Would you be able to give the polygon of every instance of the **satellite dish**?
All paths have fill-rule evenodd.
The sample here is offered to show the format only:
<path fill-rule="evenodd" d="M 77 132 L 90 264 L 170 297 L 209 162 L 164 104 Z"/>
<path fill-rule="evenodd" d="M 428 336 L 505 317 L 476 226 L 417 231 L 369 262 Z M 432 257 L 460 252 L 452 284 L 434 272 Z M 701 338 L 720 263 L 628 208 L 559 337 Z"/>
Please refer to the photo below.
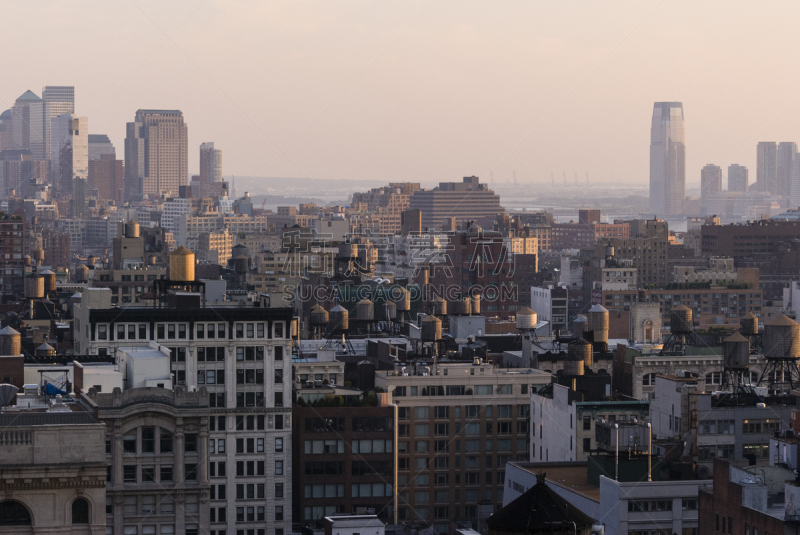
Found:
<path fill-rule="evenodd" d="M 16 386 L 9 384 L 0 384 L 0 407 L 5 407 L 11 404 L 12 401 L 18 392 L 19 390 Z"/>

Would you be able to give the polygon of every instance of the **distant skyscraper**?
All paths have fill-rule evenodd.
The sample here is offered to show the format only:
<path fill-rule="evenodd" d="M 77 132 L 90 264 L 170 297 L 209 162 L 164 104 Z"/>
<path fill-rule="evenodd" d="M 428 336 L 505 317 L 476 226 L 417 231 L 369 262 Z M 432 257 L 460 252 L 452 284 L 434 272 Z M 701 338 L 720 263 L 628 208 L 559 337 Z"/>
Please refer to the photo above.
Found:
<path fill-rule="evenodd" d="M 791 197 L 792 181 L 792 169 L 795 156 L 797 153 L 797 144 L 793 142 L 780 142 L 777 148 L 776 177 L 776 190 L 771 193 Z"/>
<path fill-rule="evenodd" d="M 758 142 L 757 148 L 756 187 L 758 191 L 777 194 L 777 144 L 774 142 Z"/>
<path fill-rule="evenodd" d="M 101 134 L 89 134 L 88 138 L 89 154 L 89 160 L 99 160 L 103 155 L 108 154 L 112 155 L 116 157 L 116 151 L 114 146 L 107 135 Z"/>
<path fill-rule="evenodd" d="M 44 86 L 42 93 L 42 98 L 44 105 L 44 143 L 46 153 L 45 158 L 50 159 L 53 152 L 51 128 L 53 118 L 66 114 L 71 114 L 75 112 L 74 86 Z M 53 161 L 52 168 L 55 168 L 57 160 Z"/>
<path fill-rule="evenodd" d="M 180 186 L 188 184 L 188 128 L 184 121 L 182 112 L 178 110 L 157 110 L 141 109 L 136 112 L 135 121 L 127 124 L 125 147 L 125 199 L 139 199 L 147 195 L 157 195 L 167 192 L 178 195 Z"/>
<path fill-rule="evenodd" d="M 29 149 L 33 160 L 45 160 L 49 156 L 46 151 L 44 125 L 44 101 L 31 91 L 29 90 L 16 99 L 11 111 L 13 149 Z"/>
<path fill-rule="evenodd" d="M 708 205 L 709 197 L 720 193 L 722 189 L 722 169 L 718 166 L 711 164 L 707 164 L 701 171 L 701 210 L 703 215 L 709 215 Z"/>
<path fill-rule="evenodd" d="M 56 169 L 58 178 L 57 189 L 63 194 L 72 194 L 71 217 L 82 217 L 85 212 L 85 198 L 88 191 L 87 185 L 89 164 L 88 149 L 88 117 L 78 117 L 70 112 L 51 119 L 52 150 L 51 159 L 51 165 Z"/>
<path fill-rule="evenodd" d="M 731 164 L 728 168 L 728 191 L 735 192 L 746 192 L 748 188 L 749 174 L 747 167 L 737 164 Z"/>
<path fill-rule="evenodd" d="M 0 151 L 7 149 L 11 149 L 13 146 L 13 132 L 11 108 L 0 113 Z"/>
<path fill-rule="evenodd" d="M 685 196 L 685 132 L 682 102 L 657 102 L 654 106 L 651 128 L 650 163 L 650 207 L 653 214 L 659 216 L 680 214 Z"/>
<path fill-rule="evenodd" d="M 222 181 L 222 150 L 214 148 L 214 142 L 210 143 L 203 143 L 200 147 L 200 176 L 201 192 L 199 192 L 201 196 L 206 196 L 211 189 L 209 186 L 212 183 Z"/>

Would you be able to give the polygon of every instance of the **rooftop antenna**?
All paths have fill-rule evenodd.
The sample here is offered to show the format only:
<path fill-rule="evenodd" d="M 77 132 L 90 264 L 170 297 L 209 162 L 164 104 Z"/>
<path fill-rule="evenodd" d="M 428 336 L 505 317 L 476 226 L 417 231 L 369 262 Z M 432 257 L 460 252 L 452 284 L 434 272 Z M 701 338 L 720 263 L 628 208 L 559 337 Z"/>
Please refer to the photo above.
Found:
<path fill-rule="evenodd" d="M 586 175 L 586 184 L 588 185 L 590 183 L 589 178 L 589 174 L 587 170 Z"/>
<path fill-rule="evenodd" d="M 493 170 L 492 172 L 490 169 L 490 183 L 493 184 L 494 184 Z"/>
<path fill-rule="evenodd" d="M 555 187 L 554 173 L 551 170 L 551 179 L 552 187 Z"/>
<path fill-rule="evenodd" d="M 518 184 L 516 174 L 516 170 L 512 171 L 513 175 L 513 182 L 514 186 L 517 186 Z"/>
<path fill-rule="evenodd" d="M 577 187 L 578 183 L 578 179 L 577 170 L 574 174 L 575 184 Z"/>

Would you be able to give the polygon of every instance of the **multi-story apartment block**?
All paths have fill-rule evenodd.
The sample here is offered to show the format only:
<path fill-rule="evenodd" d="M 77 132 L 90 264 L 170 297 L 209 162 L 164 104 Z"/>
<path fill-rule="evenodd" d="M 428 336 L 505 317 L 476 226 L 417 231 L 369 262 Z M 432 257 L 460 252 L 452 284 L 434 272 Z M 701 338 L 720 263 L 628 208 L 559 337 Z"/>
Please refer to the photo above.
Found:
<path fill-rule="evenodd" d="M 414 192 L 410 199 L 409 208 L 421 210 L 423 229 L 440 228 L 445 218 L 455 218 L 458 225 L 471 221 L 476 221 L 482 225 L 491 225 L 498 214 L 504 213 L 504 209 L 500 205 L 500 198 L 485 184 L 481 184 L 477 176 L 463 177 L 462 183 L 443 182 L 437 187 L 430 190 L 419 190 Z"/>
<path fill-rule="evenodd" d="M 638 285 L 648 285 L 652 284 L 661 285 L 669 282 L 670 273 L 667 268 L 667 250 L 669 242 L 669 234 L 667 222 L 659 220 L 646 220 L 646 238 L 611 238 L 600 240 L 595 245 L 595 259 L 601 259 L 606 257 L 606 246 L 611 245 L 614 249 L 614 255 L 618 260 L 629 259 L 637 269 Z M 599 280 L 599 272 L 600 266 L 593 263 L 590 272 L 592 280 Z"/>
<path fill-rule="evenodd" d="M 188 299 L 195 304 L 182 303 L 181 309 L 136 307 L 112 308 L 110 290 L 87 288 L 74 306 L 75 324 L 75 351 L 90 355 L 113 354 L 116 348 L 148 347 L 152 340 L 169 349 L 174 383 L 190 391 L 203 387 L 208 391 L 209 455 L 208 475 L 210 484 L 217 489 L 215 495 L 209 495 L 210 507 L 217 510 L 216 521 L 211 521 L 211 530 L 215 535 L 266 531 L 270 535 L 288 535 L 291 525 L 291 476 L 290 327 L 293 310 L 285 308 L 200 307 L 200 298 Z M 220 522 L 218 509 L 227 508 L 225 520 Z M 220 497 L 220 484 L 225 486 L 225 495 Z"/>
<path fill-rule="evenodd" d="M 345 400 L 344 406 L 293 406 L 293 427 L 294 496 L 293 503 L 295 524 L 321 527 L 323 517 L 335 514 L 352 513 L 361 510 L 373 512 L 385 522 L 393 519 L 393 502 L 395 493 L 394 460 L 395 436 L 395 409 L 390 406 L 362 406 L 362 392 L 356 389 L 336 387 L 332 394 Z"/>
<path fill-rule="evenodd" d="M 629 235 L 629 227 L 627 223 L 554 223 L 551 227 L 551 250 L 593 248 L 598 240 L 610 238 L 628 239 Z"/>
<path fill-rule="evenodd" d="M 497 369 L 478 360 L 473 363 L 451 363 L 428 366 L 417 364 L 413 371 L 376 371 L 375 386 L 393 393 L 393 400 L 398 406 L 398 520 L 403 521 L 424 520 L 432 523 L 435 533 L 454 533 L 457 521 L 477 521 L 478 503 L 486 500 L 497 505 L 503 501 L 505 463 L 515 460 L 528 460 L 530 391 L 551 382 L 551 374 L 533 369 Z"/>
<path fill-rule="evenodd" d="M 204 260 L 210 263 L 226 266 L 231 257 L 233 245 L 233 236 L 228 230 L 222 229 L 222 230 L 204 233 L 201 233 L 199 237 L 198 255 L 200 260 Z"/>
<path fill-rule="evenodd" d="M 234 216 L 214 215 L 196 215 L 183 214 L 176 217 L 175 232 L 174 232 L 176 243 L 182 244 L 188 248 L 194 250 L 198 249 L 200 233 L 213 232 L 226 228 L 233 236 L 237 236 L 241 233 L 245 235 L 252 233 L 265 233 L 269 228 L 267 216 L 254 216 L 238 215 Z"/>
<path fill-rule="evenodd" d="M 6 215 L 0 221 L 0 288 L 4 294 L 16 293 L 21 294 L 23 290 L 24 274 L 23 245 L 23 237 L 25 226 L 23 219 L 18 216 L 10 216 Z"/>
<path fill-rule="evenodd" d="M 357 226 L 361 232 L 368 230 L 384 235 L 393 235 L 401 233 L 401 214 L 409 207 L 411 196 L 420 189 L 420 183 L 391 183 L 387 186 L 372 189 L 363 193 L 354 193 L 350 205 L 360 213 L 354 215 Z"/>

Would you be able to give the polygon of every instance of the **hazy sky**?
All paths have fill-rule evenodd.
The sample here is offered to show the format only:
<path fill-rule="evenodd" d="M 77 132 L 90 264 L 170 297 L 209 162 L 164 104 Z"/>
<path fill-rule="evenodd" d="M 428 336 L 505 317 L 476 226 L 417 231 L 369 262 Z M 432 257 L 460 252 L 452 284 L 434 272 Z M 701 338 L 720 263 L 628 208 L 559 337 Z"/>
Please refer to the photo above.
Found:
<path fill-rule="evenodd" d="M 705 163 L 747 165 L 754 181 L 756 144 L 758 140 L 800 141 L 799 2 L 550 1 L 484 2 L 442 0 L 370 1 L 113 1 L 24 2 L 0 0 L 2 27 L 0 110 L 29 88 L 40 95 L 43 85 L 76 85 L 76 113 L 89 116 L 90 133 L 108 133 L 123 158 L 125 126 L 138 108 L 180 108 L 189 126 L 190 172 L 199 169 L 198 144 L 210 140 L 223 150 L 224 174 L 421 181 L 458 180 L 466 174 L 509 181 L 515 169 L 518 180 L 550 183 L 550 172 L 602 181 L 615 180 L 647 186 L 649 169 L 649 132 L 653 101 L 682 100 L 686 117 L 687 183 L 695 184 Z"/>

